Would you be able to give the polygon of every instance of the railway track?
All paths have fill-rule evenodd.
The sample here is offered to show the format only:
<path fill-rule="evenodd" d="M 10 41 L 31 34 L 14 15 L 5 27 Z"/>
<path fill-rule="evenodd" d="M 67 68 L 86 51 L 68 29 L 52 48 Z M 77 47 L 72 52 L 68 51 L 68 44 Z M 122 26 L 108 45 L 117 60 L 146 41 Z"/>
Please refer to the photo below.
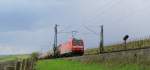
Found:
<path fill-rule="evenodd" d="M 86 63 L 91 62 L 93 63 L 94 62 L 98 63 L 96 62 L 110 61 L 110 60 L 115 61 L 119 61 L 124 62 L 125 59 L 125 61 L 134 62 L 143 62 L 141 61 L 149 62 L 150 60 L 149 61 L 150 57 L 150 48 L 148 45 L 147 47 L 139 48 L 130 49 L 124 50 L 119 50 L 107 52 L 104 52 L 100 54 L 98 53 L 90 54 L 86 54 L 82 56 L 68 57 L 63 59 L 74 61 L 75 60 L 83 62 L 88 62 Z"/>

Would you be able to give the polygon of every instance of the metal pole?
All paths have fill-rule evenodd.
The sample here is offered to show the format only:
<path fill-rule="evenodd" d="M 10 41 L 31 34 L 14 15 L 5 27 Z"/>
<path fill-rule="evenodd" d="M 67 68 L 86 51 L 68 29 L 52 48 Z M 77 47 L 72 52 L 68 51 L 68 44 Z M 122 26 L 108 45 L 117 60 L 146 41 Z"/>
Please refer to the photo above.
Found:
<path fill-rule="evenodd" d="M 53 46 L 54 53 L 54 57 L 56 54 L 57 42 L 57 34 L 58 30 L 57 29 L 58 25 L 56 24 L 54 28 L 55 35 L 54 38 L 54 46 L 53 44 L 54 48 Z"/>
<path fill-rule="evenodd" d="M 125 39 L 124 44 L 124 49 L 127 50 L 127 43 Z"/>
<path fill-rule="evenodd" d="M 104 38 L 103 29 L 103 25 L 101 25 L 101 29 L 100 36 L 100 47 L 99 45 L 100 52 L 101 54 L 104 50 Z"/>

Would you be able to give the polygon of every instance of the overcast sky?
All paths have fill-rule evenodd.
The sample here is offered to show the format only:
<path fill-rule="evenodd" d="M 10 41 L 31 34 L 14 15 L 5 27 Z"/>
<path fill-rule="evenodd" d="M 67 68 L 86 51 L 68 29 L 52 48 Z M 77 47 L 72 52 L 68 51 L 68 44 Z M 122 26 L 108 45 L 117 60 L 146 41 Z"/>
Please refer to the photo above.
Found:
<path fill-rule="evenodd" d="M 99 41 L 99 37 L 100 25 L 104 25 L 105 45 L 113 44 L 114 43 L 118 43 L 122 41 L 122 37 L 126 34 L 129 34 L 131 40 L 134 39 L 146 37 L 150 35 L 150 19 L 149 21 L 150 15 L 150 0 L 0 0 L 0 53 L 1 55 L 6 54 L 20 54 L 29 53 L 37 51 L 47 51 L 52 48 L 54 32 L 53 28 L 56 23 L 60 26 L 58 28 L 60 32 L 58 36 L 59 43 L 62 43 L 66 41 L 71 37 L 71 33 L 60 33 L 63 32 L 70 32 L 74 30 L 78 31 L 79 33 L 77 35 L 82 38 L 85 42 L 86 48 L 94 48 L 98 46 Z"/>

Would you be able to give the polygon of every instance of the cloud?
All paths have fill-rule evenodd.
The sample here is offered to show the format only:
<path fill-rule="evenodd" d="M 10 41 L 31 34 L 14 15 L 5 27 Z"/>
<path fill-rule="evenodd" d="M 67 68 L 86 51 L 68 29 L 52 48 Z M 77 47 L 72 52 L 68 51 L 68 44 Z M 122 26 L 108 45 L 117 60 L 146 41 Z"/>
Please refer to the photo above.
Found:
<path fill-rule="evenodd" d="M 100 29 L 99 25 L 103 24 L 104 26 L 105 43 L 106 45 L 117 42 L 122 42 L 122 38 L 125 34 L 129 34 L 131 39 L 137 38 L 139 37 L 143 37 L 150 34 L 148 30 L 149 30 L 149 15 L 150 10 L 148 8 L 150 7 L 149 5 L 150 1 L 146 0 L 114 0 L 116 1 L 108 0 L 56 0 L 1 0 L 0 3 L 0 36 L 0 42 L 1 46 L 6 46 L 6 48 L 2 47 L 1 48 L 1 49 L 5 49 L 2 54 L 21 53 L 27 53 L 35 51 L 39 51 L 42 49 L 47 50 L 52 49 L 54 30 L 54 24 L 58 24 L 59 25 L 58 30 L 59 28 L 59 31 L 67 32 L 71 32 L 73 30 L 79 31 L 79 36 L 84 39 L 86 44 L 86 48 L 90 48 L 97 47 L 99 44 L 99 35 L 97 35 L 86 29 L 83 25 L 87 26 L 87 27 L 96 32 L 99 34 Z M 62 43 L 68 40 L 69 37 L 71 37 L 71 33 L 63 34 L 63 33 L 58 35 L 59 43 Z M 14 50 L 16 51 L 11 51 Z"/>
<path fill-rule="evenodd" d="M 0 44 L 0 54 L 3 55 L 16 54 L 21 54 L 32 53 L 28 51 L 30 50 L 28 49 L 19 49 L 14 46 L 5 44 Z"/>
<path fill-rule="evenodd" d="M 140 37 L 144 37 L 150 34 L 148 30 L 150 28 L 146 27 L 149 26 L 149 22 L 150 22 L 148 18 L 149 18 L 149 13 L 148 13 L 150 10 L 148 8 L 150 7 L 149 2 L 150 4 L 150 1 L 146 0 L 117 0 L 113 1 L 109 0 L 99 0 L 101 1 L 96 0 L 92 1 L 88 0 L 82 0 L 81 4 L 82 22 L 82 23 L 87 25 L 88 26 L 89 26 L 93 25 L 98 27 L 94 28 L 90 27 L 95 31 L 98 31 L 95 29 L 100 28 L 97 26 L 104 24 L 105 42 L 108 46 L 108 44 L 118 42 L 122 42 L 122 38 L 125 34 L 129 34 L 131 39 L 140 38 Z M 100 4 L 101 3 L 103 4 Z"/>
<path fill-rule="evenodd" d="M 62 9 L 64 5 L 64 2 L 62 2 L 54 0 L 31 0 L 33 1 L 29 0 L 6 0 L 4 1 L 0 1 L 0 26 L 1 24 L 0 29 L 0 31 L 19 30 L 25 30 L 30 29 L 28 30 L 32 29 L 32 25 L 33 26 L 39 21 L 44 19 L 48 19 L 48 18 L 52 20 L 53 20 L 52 18 L 58 14 L 58 16 L 60 12 L 58 12 L 61 6 Z"/>

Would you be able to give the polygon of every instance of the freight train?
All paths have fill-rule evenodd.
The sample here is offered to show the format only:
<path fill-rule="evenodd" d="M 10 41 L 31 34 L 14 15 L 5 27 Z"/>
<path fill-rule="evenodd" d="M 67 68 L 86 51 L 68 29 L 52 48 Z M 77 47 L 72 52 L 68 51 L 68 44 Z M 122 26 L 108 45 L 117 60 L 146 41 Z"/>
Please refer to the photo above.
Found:
<path fill-rule="evenodd" d="M 61 57 L 66 56 L 82 56 L 84 53 L 84 41 L 82 39 L 72 38 L 70 39 L 66 42 L 67 43 L 61 44 L 57 47 L 56 52 L 57 56 Z"/>

